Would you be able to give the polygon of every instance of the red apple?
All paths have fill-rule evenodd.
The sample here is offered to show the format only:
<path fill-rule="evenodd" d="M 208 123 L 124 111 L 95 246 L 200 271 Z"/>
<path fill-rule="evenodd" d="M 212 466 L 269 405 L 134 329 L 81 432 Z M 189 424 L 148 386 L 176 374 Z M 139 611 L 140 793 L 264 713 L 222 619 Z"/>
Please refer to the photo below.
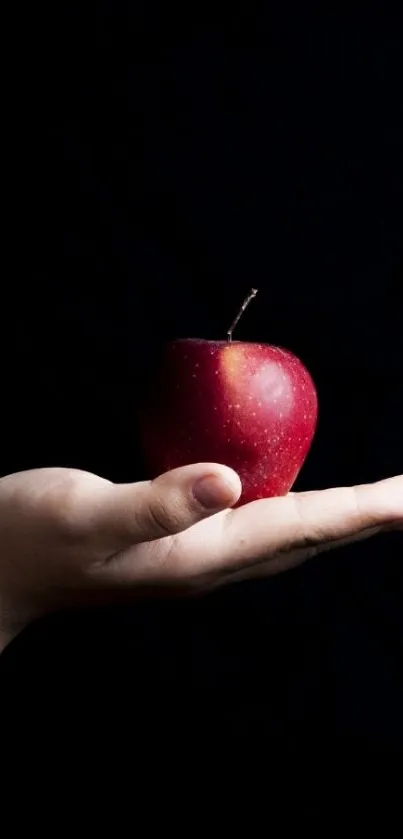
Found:
<path fill-rule="evenodd" d="M 287 350 L 266 344 L 232 341 L 232 328 L 227 340 L 177 339 L 166 345 L 160 370 L 144 408 L 141 424 L 141 433 L 145 455 L 152 477 L 179 466 L 197 462 L 218 462 L 232 467 L 240 476 L 243 490 L 237 506 L 259 498 L 284 495 L 290 490 L 308 454 L 316 429 L 318 406 L 316 390 L 310 374 L 298 358 Z M 253 289 L 241 311 L 256 293 Z"/>

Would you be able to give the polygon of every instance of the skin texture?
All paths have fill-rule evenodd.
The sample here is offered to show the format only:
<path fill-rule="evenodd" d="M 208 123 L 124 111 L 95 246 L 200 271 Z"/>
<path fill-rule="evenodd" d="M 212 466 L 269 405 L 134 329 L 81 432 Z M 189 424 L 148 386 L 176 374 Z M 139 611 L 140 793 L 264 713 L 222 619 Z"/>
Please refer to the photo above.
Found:
<path fill-rule="evenodd" d="M 214 463 L 195 463 L 163 474 L 155 480 L 131 484 L 114 484 L 91 473 L 61 468 L 38 469 L 12 474 L 0 479 L 0 645 L 3 649 L 28 623 L 48 612 L 73 607 L 135 599 L 146 594 L 160 596 L 166 594 L 201 595 L 219 586 L 242 579 L 266 576 L 286 570 L 323 551 L 388 530 L 403 528 L 403 475 L 373 484 L 309 492 L 259 500 L 232 510 L 242 492 L 239 477 L 227 467 Z"/>
<path fill-rule="evenodd" d="M 317 423 L 318 405 L 315 387 L 307 369 L 291 352 L 266 344 L 185 339 L 171 342 L 165 348 L 162 364 L 144 409 L 141 430 L 144 450 L 152 477 L 170 469 L 193 462 L 212 461 L 224 463 L 236 471 L 241 478 L 243 490 L 238 505 L 261 498 L 285 495 L 291 489 L 310 449 Z"/>

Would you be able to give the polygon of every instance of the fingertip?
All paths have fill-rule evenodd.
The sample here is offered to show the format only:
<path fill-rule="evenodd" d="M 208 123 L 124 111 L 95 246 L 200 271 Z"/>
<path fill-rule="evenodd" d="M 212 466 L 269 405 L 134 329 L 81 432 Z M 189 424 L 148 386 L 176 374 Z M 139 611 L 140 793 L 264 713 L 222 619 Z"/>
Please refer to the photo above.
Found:
<path fill-rule="evenodd" d="M 212 471 L 197 480 L 193 486 L 192 490 L 197 502 L 207 509 L 223 509 L 234 505 L 240 497 L 242 490 L 242 486 L 241 481 L 237 473 L 229 467 L 220 466 L 216 471 Z"/>

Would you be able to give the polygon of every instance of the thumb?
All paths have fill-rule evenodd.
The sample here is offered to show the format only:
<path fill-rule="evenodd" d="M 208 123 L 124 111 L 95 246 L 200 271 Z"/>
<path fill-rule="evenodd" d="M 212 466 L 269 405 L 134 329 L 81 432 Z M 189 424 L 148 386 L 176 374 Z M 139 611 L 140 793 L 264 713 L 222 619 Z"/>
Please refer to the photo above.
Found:
<path fill-rule="evenodd" d="M 117 550 L 134 543 L 153 540 L 183 531 L 204 518 L 234 505 L 240 497 L 242 489 L 240 478 L 233 470 L 226 466 L 213 463 L 198 463 L 177 468 L 161 475 L 154 480 L 130 484 L 110 485 L 103 496 L 102 500 L 98 497 L 96 510 L 91 517 L 91 528 L 101 544 L 111 550 Z"/>

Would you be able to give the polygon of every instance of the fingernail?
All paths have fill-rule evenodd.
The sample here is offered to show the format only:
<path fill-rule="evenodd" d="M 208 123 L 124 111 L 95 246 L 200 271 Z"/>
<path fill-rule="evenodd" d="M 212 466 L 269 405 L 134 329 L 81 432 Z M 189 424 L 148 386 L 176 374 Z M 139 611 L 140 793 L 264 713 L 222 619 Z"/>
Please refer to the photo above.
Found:
<path fill-rule="evenodd" d="M 230 505 L 234 501 L 235 489 L 220 476 L 212 475 L 208 475 L 197 481 L 193 487 L 193 495 L 199 503 L 207 509 L 216 509 Z"/>

